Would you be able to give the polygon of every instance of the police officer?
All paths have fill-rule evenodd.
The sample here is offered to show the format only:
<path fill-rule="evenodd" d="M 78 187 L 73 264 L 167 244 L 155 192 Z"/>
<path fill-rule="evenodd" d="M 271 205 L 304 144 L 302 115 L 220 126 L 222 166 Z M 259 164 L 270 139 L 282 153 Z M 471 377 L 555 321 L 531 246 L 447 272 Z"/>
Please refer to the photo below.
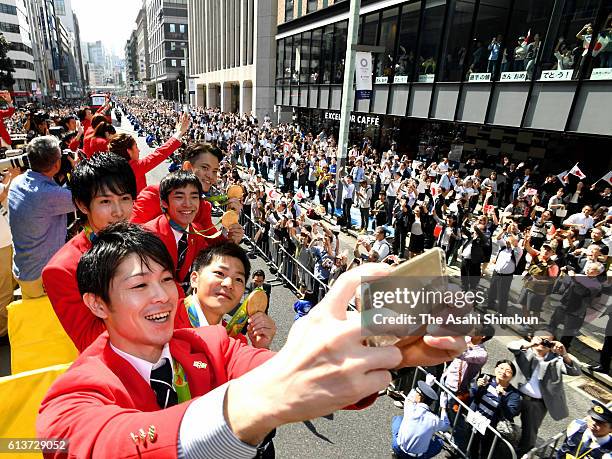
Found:
<path fill-rule="evenodd" d="M 394 416 L 392 423 L 392 448 L 396 457 L 401 459 L 408 458 L 415 458 L 426 459 L 434 457 L 441 451 L 443 443 L 442 438 L 433 435 L 438 431 L 445 431 L 451 426 L 444 408 L 440 417 L 431 411 L 430 404 L 434 401 L 438 400 L 438 396 L 431 386 L 424 381 L 419 381 L 417 388 L 408 395 L 404 407 L 404 416 Z"/>
<path fill-rule="evenodd" d="M 587 420 L 579 419 L 572 421 L 568 427 L 566 439 L 557 453 L 556 459 L 612 459 L 612 412 L 604 405 L 598 401 L 593 400 L 593 406 L 588 412 Z"/>

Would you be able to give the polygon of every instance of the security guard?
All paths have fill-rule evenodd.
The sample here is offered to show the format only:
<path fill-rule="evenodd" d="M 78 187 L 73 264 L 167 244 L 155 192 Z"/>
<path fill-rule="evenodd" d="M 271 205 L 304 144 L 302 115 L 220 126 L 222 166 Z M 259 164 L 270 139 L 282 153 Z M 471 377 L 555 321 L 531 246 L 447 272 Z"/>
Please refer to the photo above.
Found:
<path fill-rule="evenodd" d="M 571 422 L 567 429 L 567 436 L 556 456 L 557 459 L 612 459 L 612 412 L 604 405 L 597 401 L 593 400 L 593 406 L 588 412 L 588 417 L 586 421 L 582 419 L 575 420 Z"/>
<path fill-rule="evenodd" d="M 442 439 L 433 435 L 438 431 L 445 431 L 451 426 L 444 408 L 441 418 L 431 411 L 430 404 L 434 401 L 438 400 L 438 396 L 431 386 L 424 381 L 419 381 L 417 388 L 407 396 L 404 406 L 404 415 L 394 417 L 392 421 L 392 449 L 397 458 L 415 458 L 426 459 L 434 457 L 441 451 L 443 443 Z"/>

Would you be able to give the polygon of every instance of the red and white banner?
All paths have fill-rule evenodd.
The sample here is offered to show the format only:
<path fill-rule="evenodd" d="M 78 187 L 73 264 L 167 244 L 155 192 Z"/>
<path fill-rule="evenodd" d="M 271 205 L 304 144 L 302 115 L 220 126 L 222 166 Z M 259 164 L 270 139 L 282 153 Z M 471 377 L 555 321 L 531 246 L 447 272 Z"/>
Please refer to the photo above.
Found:
<path fill-rule="evenodd" d="M 563 185 L 564 186 L 567 184 L 569 171 L 566 170 L 561 173 L 556 176 Z"/>
<path fill-rule="evenodd" d="M 586 178 L 586 175 L 582 172 L 578 166 L 578 163 L 576 163 L 576 165 L 568 172 L 571 174 L 579 178 L 579 179 L 583 179 Z"/>
<path fill-rule="evenodd" d="M 611 187 L 612 185 L 612 171 L 610 171 L 604 176 L 600 179 L 606 181 Z"/>

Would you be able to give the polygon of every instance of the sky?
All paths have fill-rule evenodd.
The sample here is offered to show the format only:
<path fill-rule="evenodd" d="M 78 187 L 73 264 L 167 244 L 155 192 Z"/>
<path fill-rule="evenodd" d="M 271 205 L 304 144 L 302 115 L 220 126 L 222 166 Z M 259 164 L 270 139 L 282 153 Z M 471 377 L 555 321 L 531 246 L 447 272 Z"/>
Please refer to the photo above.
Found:
<path fill-rule="evenodd" d="M 100 40 L 109 51 L 113 51 L 118 57 L 124 57 L 124 46 L 135 26 L 136 18 L 142 4 L 142 0 L 105 0 L 101 2 L 89 0 L 71 0 L 73 10 L 76 14 L 79 22 L 81 42 L 93 42 Z"/>

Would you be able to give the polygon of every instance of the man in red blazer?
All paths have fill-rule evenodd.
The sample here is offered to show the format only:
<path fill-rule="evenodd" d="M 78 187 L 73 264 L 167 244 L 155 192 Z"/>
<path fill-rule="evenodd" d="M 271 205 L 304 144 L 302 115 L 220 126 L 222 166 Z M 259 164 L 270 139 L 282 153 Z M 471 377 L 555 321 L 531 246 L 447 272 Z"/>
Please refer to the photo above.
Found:
<path fill-rule="evenodd" d="M 203 235 L 205 231 L 211 229 L 202 227 L 194 220 L 199 209 L 202 190 L 200 182 L 192 172 L 186 171 L 176 171 L 163 178 L 159 186 L 161 204 L 164 213 L 144 225 L 144 228 L 154 233 L 162 240 L 171 256 L 175 267 L 175 279 L 181 286 L 186 293 L 189 287 L 189 277 L 193 261 L 200 251 L 209 246 L 209 240 Z M 179 251 L 182 243 L 187 245 L 182 247 L 182 253 L 179 257 Z"/>
<path fill-rule="evenodd" d="M 42 272 L 43 284 L 57 316 L 66 332 L 80 353 L 88 346 L 105 330 L 104 323 L 90 312 L 82 300 L 76 280 L 76 269 L 81 256 L 90 249 L 97 233 L 112 223 L 129 220 L 136 192 L 134 173 L 126 160 L 111 153 L 95 156 L 78 164 L 71 176 L 71 190 L 74 202 L 86 219 L 85 229 L 72 238 L 52 257 Z M 177 326 L 184 327 L 189 324 L 186 314 L 178 314 L 177 319 Z"/>
<path fill-rule="evenodd" d="M 223 153 L 217 148 L 205 143 L 196 143 L 187 148 L 184 155 L 183 169 L 194 173 L 200 181 L 204 195 L 208 194 L 212 186 L 217 184 L 219 165 L 223 158 Z M 135 203 L 130 221 L 134 223 L 145 223 L 152 220 L 161 214 L 159 191 L 159 185 L 149 185 L 139 193 Z M 211 203 L 203 199 L 200 204 L 200 208 L 194 220 L 203 228 L 208 229 L 205 233 L 211 235 L 217 231 L 213 226 L 211 214 L 212 207 Z M 229 228 L 228 237 L 220 236 L 210 240 L 211 245 L 229 239 L 238 243 L 244 238 L 244 230 L 238 223 Z M 240 211 L 240 203 L 232 202 L 234 208 Z"/>
<path fill-rule="evenodd" d="M 429 365 L 447 360 L 465 348 L 464 338 L 428 337 L 414 341 L 407 347 L 364 347 L 359 317 L 347 315 L 346 306 L 364 276 L 384 276 L 392 270 L 383 264 L 364 265 L 340 277 L 323 301 L 308 316 L 293 327 L 285 345 L 278 354 L 248 346 L 228 337 L 220 326 L 175 331 L 173 324 L 178 298 L 174 286 L 172 261 L 163 244 L 152 234 L 135 225 L 118 223 L 99 233 L 92 249 L 82 257 L 77 270 L 78 286 L 90 311 L 104 321 L 109 333 L 100 336 L 53 385 L 42 403 L 37 421 L 37 431 L 40 438 L 69 439 L 69 451 L 50 451 L 45 457 L 96 457 L 110 458 L 133 457 L 221 457 L 244 458 L 255 456 L 257 447 L 271 430 L 283 424 L 311 419 L 351 405 L 360 408 L 374 401 L 373 394 L 387 386 L 391 378 L 388 370 L 407 363 Z"/>

